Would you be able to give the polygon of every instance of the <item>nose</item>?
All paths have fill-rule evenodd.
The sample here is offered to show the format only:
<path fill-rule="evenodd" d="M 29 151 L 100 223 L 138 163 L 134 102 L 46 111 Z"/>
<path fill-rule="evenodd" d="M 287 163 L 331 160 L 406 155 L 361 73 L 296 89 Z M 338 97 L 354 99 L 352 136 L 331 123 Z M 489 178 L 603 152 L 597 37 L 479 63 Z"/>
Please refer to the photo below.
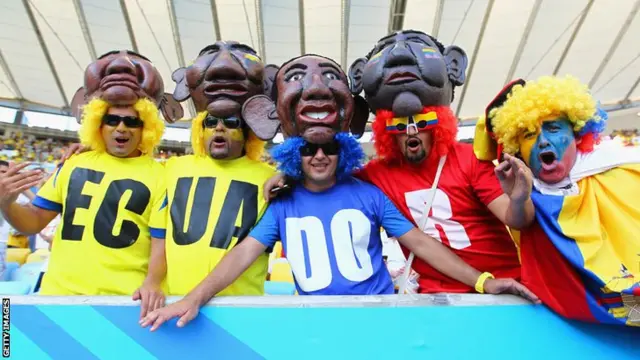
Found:
<path fill-rule="evenodd" d="M 418 134 L 418 130 L 416 125 L 413 119 L 413 117 L 409 117 L 409 119 L 407 127 L 407 134 L 412 136 Z"/>
<path fill-rule="evenodd" d="M 225 128 L 223 124 L 223 121 L 219 120 L 218 121 L 216 125 L 215 130 L 217 132 L 224 132 L 225 130 Z"/>
<path fill-rule="evenodd" d="M 317 160 L 324 160 L 326 157 L 326 155 L 322 149 L 323 148 L 318 148 L 318 149 L 314 157 Z"/>
<path fill-rule="evenodd" d="M 125 126 L 124 121 L 120 121 L 118 125 L 115 130 L 115 131 L 119 132 L 123 132 L 127 131 L 127 127 Z"/>
<path fill-rule="evenodd" d="M 320 74 L 313 74 L 303 90 L 302 97 L 305 100 L 331 100 L 333 97 L 331 90 L 325 85 Z"/>
<path fill-rule="evenodd" d="M 222 49 L 210 64 L 206 71 L 205 76 L 207 80 L 244 80 L 246 76 L 244 68 L 239 63 L 228 50 Z"/>
<path fill-rule="evenodd" d="M 539 135 L 538 145 L 539 149 L 543 149 L 549 146 L 550 144 L 542 132 Z"/>
<path fill-rule="evenodd" d="M 385 67 L 389 68 L 398 66 L 409 65 L 417 65 L 416 60 L 414 55 L 409 48 L 405 42 L 397 42 L 390 51 L 388 55 L 386 60 Z"/>
<path fill-rule="evenodd" d="M 128 56 L 120 56 L 115 59 L 107 66 L 106 71 L 106 75 L 115 74 L 121 74 L 125 73 L 133 75 L 136 75 L 136 69 L 135 65 Z"/>

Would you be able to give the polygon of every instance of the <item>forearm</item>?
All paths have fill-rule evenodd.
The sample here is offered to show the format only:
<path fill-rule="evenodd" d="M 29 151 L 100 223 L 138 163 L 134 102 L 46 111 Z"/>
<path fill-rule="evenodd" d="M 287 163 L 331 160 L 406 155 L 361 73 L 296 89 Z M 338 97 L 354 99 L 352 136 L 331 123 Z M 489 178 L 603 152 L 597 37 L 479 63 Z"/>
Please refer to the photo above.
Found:
<path fill-rule="evenodd" d="M 222 259 L 217 265 L 201 283 L 185 297 L 195 300 L 201 307 L 213 298 L 213 297 L 235 281 L 258 257 L 266 248 L 255 239 L 248 237 L 239 245 L 234 248 L 226 255 Z"/>
<path fill-rule="evenodd" d="M 165 240 L 163 239 L 152 238 L 151 253 L 148 268 L 148 272 L 145 281 L 152 284 L 158 285 L 162 282 L 166 275 L 167 268 L 165 246 Z"/>
<path fill-rule="evenodd" d="M 0 209 L 2 212 L 4 217 L 11 226 L 19 232 L 26 235 L 31 235 L 36 234 L 43 230 L 47 226 L 49 221 L 55 217 L 55 213 L 47 222 L 42 215 L 40 210 L 31 204 L 21 205 L 15 202 L 8 205 L 3 205 Z"/>
<path fill-rule="evenodd" d="M 471 287 L 474 287 L 481 273 L 466 263 L 445 246 L 435 239 L 415 228 L 408 233 L 397 239 L 418 257 L 442 273 Z"/>
<path fill-rule="evenodd" d="M 530 198 L 523 202 L 509 201 L 509 205 L 505 217 L 505 225 L 517 230 L 525 228 L 529 226 L 533 222 L 535 214 L 535 209 L 532 201 Z"/>

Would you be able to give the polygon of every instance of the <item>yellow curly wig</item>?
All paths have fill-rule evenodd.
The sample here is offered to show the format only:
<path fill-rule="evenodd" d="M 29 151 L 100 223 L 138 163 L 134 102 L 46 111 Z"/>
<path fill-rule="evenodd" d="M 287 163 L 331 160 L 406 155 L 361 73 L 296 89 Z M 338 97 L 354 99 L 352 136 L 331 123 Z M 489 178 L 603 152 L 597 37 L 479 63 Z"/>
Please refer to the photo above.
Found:
<path fill-rule="evenodd" d="M 203 122 L 207 115 L 206 110 L 197 114 L 196 118 L 193 119 L 191 127 L 191 142 L 194 154 L 197 156 L 209 156 L 209 154 L 205 147 L 204 140 L 204 133 Z M 248 136 L 245 142 L 245 151 L 248 158 L 257 161 L 261 161 L 261 157 L 263 153 L 265 145 L 265 142 L 261 140 L 250 130 L 248 132 Z"/>
<path fill-rule="evenodd" d="M 104 152 L 106 148 L 100 129 L 101 129 L 103 116 L 107 113 L 109 107 L 109 103 L 99 98 L 95 98 L 83 107 L 83 111 L 81 125 L 79 131 L 79 137 L 82 144 L 89 147 L 93 150 Z M 159 144 L 165 129 L 165 125 L 163 121 L 160 117 L 158 109 L 154 103 L 148 99 L 144 98 L 139 100 L 134 104 L 134 108 L 143 122 L 143 127 L 141 139 L 138 149 L 145 155 L 152 155 L 155 147 Z"/>
<path fill-rule="evenodd" d="M 572 76 L 558 77 L 544 76 L 535 81 L 527 82 L 525 86 L 517 85 L 513 88 L 506 102 L 500 107 L 492 110 L 489 114 L 497 142 L 503 145 L 503 151 L 510 154 L 515 154 L 519 152 L 518 136 L 525 132 L 534 132 L 540 129 L 542 119 L 552 116 L 565 116 L 574 126 L 574 132 L 578 133 L 586 124 L 590 120 L 600 121 L 595 116 L 597 108 L 597 103 L 589 92 L 588 87 Z"/>

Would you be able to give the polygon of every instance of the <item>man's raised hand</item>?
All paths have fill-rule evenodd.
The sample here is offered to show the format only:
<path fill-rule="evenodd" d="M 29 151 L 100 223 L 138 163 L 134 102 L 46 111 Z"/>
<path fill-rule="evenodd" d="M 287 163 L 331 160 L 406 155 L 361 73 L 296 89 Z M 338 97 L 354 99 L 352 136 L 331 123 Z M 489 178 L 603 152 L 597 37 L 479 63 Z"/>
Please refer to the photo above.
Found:
<path fill-rule="evenodd" d="M 0 206 L 7 206 L 15 202 L 20 194 L 26 190 L 36 186 L 43 179 L 44 175 L 43 171 L 39 169 L 27 171 L 22 171 L 31 163 L 25 162 L 18 164 L 11 164 L 6 172 L 0 176 Z"/>
<path fill-rule="evenodd" d="M 523 161 L 514 156 L 508 154 L 504 154 L 504 159 L 495 169 L 495 173 L 499 180 L 504 193 L 513 201 L 523 203 L 529 199 L 532 191 L 533 177 L 531 171 Z"/>

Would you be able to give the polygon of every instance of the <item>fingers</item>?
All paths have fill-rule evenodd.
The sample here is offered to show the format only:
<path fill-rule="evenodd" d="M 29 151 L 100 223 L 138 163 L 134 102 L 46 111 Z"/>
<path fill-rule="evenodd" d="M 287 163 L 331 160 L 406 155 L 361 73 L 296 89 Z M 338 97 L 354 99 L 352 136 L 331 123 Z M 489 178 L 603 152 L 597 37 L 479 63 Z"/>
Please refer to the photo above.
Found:
<path fill-rule="evenodd" d="M 41 181 L 43 175 L 39 172 L 35 171 L 31 172 L 22 173 L 15 175 L 5 180 L 5 191 L 13 193 L 18 193 L 37 185 Z M 26 175 L 30 173 L 30 175 Z"/>
<path fill-rule="evenodd" d="M 139 301 L 141 297 L 140 293 L 140 290 L 138 290 L 140 289 L 136 290 L 132 296 L 132 300 L 137 301 L 138 299 Z"/>
<path fill-rule="evenodd" d="M 514 286 L 520 296 L 536 304 L 540 304 L 541 302 L 539 298 L 531 291 L 528 288 L 514 280 Z"/>
<path fill-rule="evenodd" d="M 178 320 L 177 325 L 179 327 L 183 327 L 189 322 L 195 318 L 198 312 L 198 311 L 191 308 Z"/>
<path fill-rule="evenodd" d="M 5 175 L 7 177 L 11 176 L 19 172 L 23 169 L 32 164 L 30 163 L 32 162 L 22 162 L 24 163 L 17 164 L 13 163 L 15 164 L 10 165 Z"/>
<path fill-rule="evenodd" d="M 141 294 L 141 307 L 140 318 L 142 319 L 147 315 L 149 307 L 149 303 L 152 301 L 156 301 L 155 300 L 154 298 L 153 300 L 148 292 L 144 294 Z"/>

